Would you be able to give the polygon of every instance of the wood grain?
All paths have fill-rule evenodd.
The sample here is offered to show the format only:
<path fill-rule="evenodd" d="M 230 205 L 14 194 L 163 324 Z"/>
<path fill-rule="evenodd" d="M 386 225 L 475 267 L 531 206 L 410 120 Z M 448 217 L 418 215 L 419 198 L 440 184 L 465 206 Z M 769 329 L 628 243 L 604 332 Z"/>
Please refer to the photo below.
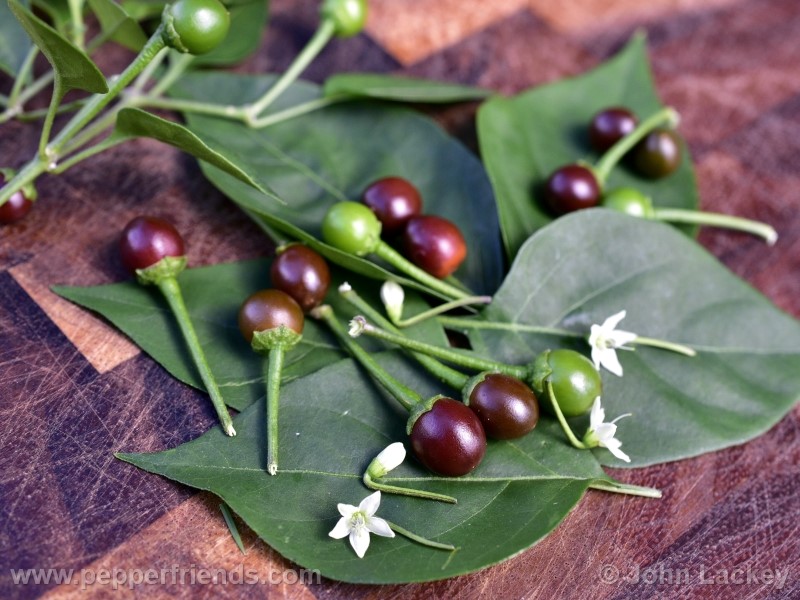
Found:
<path fill-rule="evenodd" d="M 333 582 L 244 585 L 154 584 L 113 590 L 107 585 L 13 585 L 9 568 L 69 568 L 97 574 L 104 570 L 255 568 L 261 573 L 291 573 L 293 567 L 243 528 L 248 555 L 240 555 L 220 518 L 217 500 L 115 461 L 113 451 L 156 451 L 201 435 L 215 420 L 206 398 L 176 381 L 99 319 L 64 304 L 47 291 L 54 284 L 89 285 L 127 279 L 114 254 L 118 231 L 132 216 L 148 212 L 171 218 L 190 240 L 190 262 L 195 265 L 264 256 L 273 250 L 257 229 L 202 178 L 194 161 L 152 141 L 137 141 L 118 147 L 59 177 L 42 178 L 39 203 L 24 222 L 0 229 L 0 449 L 4 462 L 0 483 L 0 598 L 144 597 L 440 598 L 800 598 L 800 408 L 754 442 L 691 460 L 612 474 L 620 479 L 663 489 L 662 501 L 590 493 L 549 538 L 515 558 L 475 574 L 428 584 L 376 587 Z M 581 72 L 608 57 L 639 27 L 646 27 L 657 85 L 665 101 L 679 108 L 682 131 L 695 158 L 703 208 L 764 220 L 776 226 L 781 237 L 774 249 L 744 235 L 704 229 L 699 242 L 788 313 L 800 318 L 800 69 L 797 65 L 800 7 L 795 0 L 660 0 L 649 3 L 613 0 L 454 2 L 375 0 L 367 34 L 333 43 L 306 74 L 314 81 L 344 69 L 393 72 L 487 86 L 505 93 Z M 258 53 L 236 69 L 245 73 L 283 69 L 315 29 L 317 2 L 275 0 L 271 26 Z M 36 150 L 38 126 L 11 123 L 0 126 L 0 164 L 17 166 Z M 436 118 L 474 148 L 474 105 L 431 110 Z M 124 63 L 128 54 L 121 50 L 102 55 L 103 69 Z M 11 83 L 0 78 L 0 93 Z"/>

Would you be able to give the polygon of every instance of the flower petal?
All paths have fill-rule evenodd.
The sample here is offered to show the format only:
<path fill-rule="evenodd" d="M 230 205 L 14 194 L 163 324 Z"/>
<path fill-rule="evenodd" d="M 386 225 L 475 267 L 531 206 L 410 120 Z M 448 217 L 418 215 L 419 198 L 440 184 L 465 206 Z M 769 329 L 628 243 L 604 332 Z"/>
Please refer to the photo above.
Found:
<path fill-rule="evenodd" d="M 337 508 L 342 517 L 347 518 L 345 519 L 350 519 L 353 515 L 358 509 L 357 507 L 348 504 L 341 503 L 337 504 Z"/>
<path fill-rule="evenodd" d="M 368 518 L 366 525 L 369 531 L 378 535 L 385 537 L 395 537 L 395 533 L 384 519 L 376 517 Z"/>
<path fill-rule="evenodd" d="M 601 405 L 601 397 L 597 396 L 594 401 L 591 409 L 590 416 L 590 430 L 596 430 L 603 422 L 605 418 L 605 414 L 604 410 Z"/>
<path fill-rule="evenodd" d="M 604 354 L 607 350 L 592 344 L 591 349 L 591 358 L 593 362 L 595 369 L 599 371 L 601 366 L 602 358 Z"/>
<path fill-rule="evenodd" d="M 624 346 L 624 345 L 634 341 L 639 336 L 635 333 L 621 330 L 616 330 L 608 333 L 607 339 L 613 347 L 619 348 Z"/>
<path fill-rule="evenodd" d="M 601 364 L 605 369 L 614 374 L 621 377 L 623 374 L 623 370 L 617 356 L 616 352 L 612 347 L 603 351 L 600 357 Z"/>
<path fill-rule="evenodd" d="M 370 542 L 369 531 L 364 527 L 358 527 L 350 532 L 349 540 L 351 545 L 359 558 L 363 558 L 363 557 L 369 546 Z"/>
<path fill-rule="evenodd" d="M 590 334 L 588 338 L 588 344 L 594 348 L 594 347 L 598 346 L 598 342 L 602 335 L 603 331 L 599 325 L 593 324 L 590 329 Z"/>
<path fill-rule="evenodd" d="M 377 511 L 379 507 L 381 499 L 381 495 L 380 491 L 377 491 L 363 499 L 359 505 L 358 510 L 362 511 L 368 517 L 372 517 Z"/>
<path fill-rule="evenodd" d="M 615 435 L 617 430 L 617 426 L 612 423 L 600 423 L 594 430 L 595 435 L 597 438 L 601 446 L 604 446 L 608 441 L 613 439 Z"/>
<path fill-rule="evenodd" d="M 343 517 L 339 519 L 339 520 L 333 530 L 330 531 L 328 535 L 335 539 L 341 539 L 345 537 L 349 534 L 351 529 L 350 524 L 350 519 Z"/>
<path fill-rule="evenodd" d="M 621 320 L 625 318 L 626 314 L 626 310 L 622 310 L 606 319 L 601 326 L 602 330 L 610 331 L 614 330 Z"/>
<path fill-rule="evenodd" d="M 611 438 L 613 439 L 608 440 L 605 444 L 601 443 L 601 447 L 605 447 L 617 458 L 626 462 L 630 462 L 631 460 L 629 456 L 621 450 L 621 442 L 615 438 Z"/>

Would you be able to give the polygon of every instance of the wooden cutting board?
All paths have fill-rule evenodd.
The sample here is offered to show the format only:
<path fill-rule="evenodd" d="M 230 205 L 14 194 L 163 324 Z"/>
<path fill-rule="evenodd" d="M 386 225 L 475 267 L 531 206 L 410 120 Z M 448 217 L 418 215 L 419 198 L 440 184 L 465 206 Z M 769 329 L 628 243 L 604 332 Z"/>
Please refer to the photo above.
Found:
<path fill-rule="evenodd" d="M 115 244 L 121 227 L 136 214 L 155 213 L 172 219 L 189 240 L 193 266 L 268 255 L 272 249 L 257 229 L 201 177 L 195 161 L 159 143 L 141 139 L 118 147 L 58 177 L 43 177 L 36 209 L 22 223 L 0 229 L 0 490 L 0 598 L 108 596 L 112 586 L 93 585 L 81 592 L 80 581 L 118 570 L 117 579 L 150 569 L 167 569 L 167 584 L 122 586 L 122 597 L 151 597 L 430 598 L 784 598 L 800 597 L 800 409 L 796 408 L 767 434 L 743 446 L 677 463 L 614 473 L 617 478 L 663 489 L 662 501 L 590 493 L 549 538 L 510 561 L 471 575 L 436 583 L 385 587 L 298 581 L 292 566 L 242 527 L 248 554 L 243 558 L 232 542 L 213 498 L 115 461 L 112 451 L 156 451 L 199 436 L 215 419 L 203 396 L 181 385 L 107 324 L 51 294 L 51 284 L 96 285 L 127 278 L 116 259 Z M 800 318 L 800 9 L 797 0 L 573 0 L 374 0 L 366 34 L 332 44 L 306 74 L 316 81 L 343 69 L 393 72 L 489 87 L 507 93 L 584 71 L 613 54 L 637 28 L 646 28 L 658 88 L 665 102 L 678 108 L 696 165 L 703 208 L 763 220 L 776 226 L 781 238 L 774 249 L 748 236 L 704 229 L 699 242 L 788 313 Z M 283 69 L 315 29 L 317 2 L 278 0 L 260 52 L 238 69 L 246 73 Z M 0 128 L 0 165 L 18 166 L 37 149 L 38 124 L 7 124 Z M 201 569 L 254 569 L 267 581 L 259 585 L 200 586 L 189 578 Z M 10 568 L 74 568 L 76 584 L 13 585 Z M 433 115 L 474 149 L 474 105 L 435 110 Z M 103 54 L 101 67 L 110 72 L 128 59 L 122 50 Z M 0 92 L 7 91 L 11 82 L 1 79 Z"/>

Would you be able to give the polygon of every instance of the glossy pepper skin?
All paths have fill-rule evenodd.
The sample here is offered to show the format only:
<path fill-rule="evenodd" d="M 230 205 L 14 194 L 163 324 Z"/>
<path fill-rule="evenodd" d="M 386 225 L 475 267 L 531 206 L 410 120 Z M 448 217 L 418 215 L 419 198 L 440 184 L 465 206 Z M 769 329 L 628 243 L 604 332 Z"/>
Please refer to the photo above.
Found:
<path fill-rule="evenodd" d="M 271 289 L 256 291 L 244 301 L 240 308 L 238 315 L 238 325 L 243 336 L 248 342 L 252 341 L 255 332 L 269 331 L 284 326 L 298 334 L 302 334 L 304 323 L 304 315 L 298 303 L 289 295 L 279 290 Z"/>
<path fill-rule="evenodd" d="M 601 198 L 601 189 L 593 172 L 589 168 L 576 164 L 562 167 L 553 172 L 546 182 L 544 193 L 546 202 L 553 213 L 557 215 L 561 215 L 578 210 L 597 206 Z"/>
<path fill-rule="evenodd" d="M 10 224 L 18 221 L 25 217 L 30 211 L 34 203 L 25 196 L 21 190 L 13 194 L 0 208 L 0 224 Z M 0 186 L 3 184 L 0 181 Z"/>
<path fill-rule="evenodd" d="M 403 245 L 405 256 L 414 264 L 435 277 L 442 279 L 455 272 L 467 256 L 467 247 L 465 239 L 456 225 L 444 218 L 432 215 L 422 215 L 408 219 L 403 235 Z"/>
<path fill-rule="evenodd" d="M 486 437 L 482 426 L 475 413 L 462 403 L 450 398 L 440 398 L 435 401 L 430 409 L 419 416 L 414 424 L 410 436 L 413 452 L 423 465 L 430 470 L 444 476 L 462 476 L 474 470 L 482 460 L 486 449 Z"/>
<path fill-rule="evenodd" d="M 308 247 L 301 244 L 292 244 L 281 251 L 276 257 L 272 264 L 270 274 L 273 287 L 286 293 L 294 299 L 301 307 L 303 311 L 307 312 L 323 302 L 330 285 L 330 270 L 324 258 L 315 251 Z"/>
<path fill-rule="evenodd" d="M 604 152 L 625 136 L 633 132 L 639 122 L 633 113 L 623 107 L 611 107 L 598 112 L 592 119 L 589 129 L 589 140 L 592 147 L 599 152 Z"/>
<path fill-rule="evenodd" d="M 421 214 L 422 208 L 422 198 L 416 187 L 407 180 L 399 177 L 386 177 L 375 181 L 367 187 L 362 196 L 362 201 L 375 213 L 383 228 L 383 233 L 387 235 L 393 235 L 401 232 L 408 220 Z"/>
<path fill-rule="evenodd" d="M 546 359 L 551 372 L 548 378 L 552 386 L 555 398 L 563 414 L 569 418 L 586 414 L 596 398 L 602 395 L 602 382 L 599 374 L 590 360 L 579 353 L 569 349 L 556 349 L 548 352 Z"/>
<path fill-rule="evenodd" d="M 478 416 L 488 437 L 495 439 L 513 439 L 521 437 L 534 429 L 539 419 L 539 406 L 537 398 L 529 386 L 515 377 L 498 373 L 491 373 L 485 375 L 472 389 L 467 404 Z"/>
<path fill-rule="evenodd" d="M 219 45 L 227 36 L 230 25 L 230 16 L 224 5 L 218 0 L 178 0 L 172 4 L 165 6 L 162 20 L 164 27 L 164 40 L 167 45 L 181 52 L 196 55 L 208 53 Z"/>
<path fill-rule="evenodd" d="M 382 226 L 375 214 L 364 204 L 348 201 L 335 203 L 326 214 L 322 223 L 322 236 L 324 241 L 340 250 L 359 256 L 363 256 L 373 251 L 380 241 Z"/>
<path fill-rule="evenodd" d="M 120 243 L 120 251 L 123 264 L 132 274 L 139 269 L 145 269 L 154 265 L 166 257 L 179 257 L 185 255 L 184 243 L 180 234 L 171 223 L 161 218 L 150 216 L 139 216 L 130 221 L 123 231 Z"/>
<path fill-rule="evenodd" d="M 334 34 L 339 37 L 351 37 L 356 35 L 362 31 L 366 23 L 367 15 L 367 0 L 324 0 L 320 10 L 320 15 L 323 20 L 330 21 L 334 26 Z"/>
<path fill-rule="evenodd" d="M 675 131 L 667 129 L 657 129 L 645 136 L 634 148 L 631 152 L 631 158 L 637 171 L 649 178 L 656 179 L 664 177 L 674 172 L 680 165 L 682 158 L 680 144 Z"/>

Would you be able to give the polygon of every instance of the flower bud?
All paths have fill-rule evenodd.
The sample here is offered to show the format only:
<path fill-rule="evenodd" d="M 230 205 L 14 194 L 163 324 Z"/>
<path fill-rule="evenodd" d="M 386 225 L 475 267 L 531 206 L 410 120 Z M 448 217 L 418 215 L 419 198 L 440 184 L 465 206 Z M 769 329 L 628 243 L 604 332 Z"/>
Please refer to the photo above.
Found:
<path fill-rule="evenodd" d="M 406 455 L 406 451 L 403 444 L 398 441 L 389 445 L 376 456 L 367 468 L 367 475 L 373 479 L 379 479 L 398 466 L 404 461 Z"/>

